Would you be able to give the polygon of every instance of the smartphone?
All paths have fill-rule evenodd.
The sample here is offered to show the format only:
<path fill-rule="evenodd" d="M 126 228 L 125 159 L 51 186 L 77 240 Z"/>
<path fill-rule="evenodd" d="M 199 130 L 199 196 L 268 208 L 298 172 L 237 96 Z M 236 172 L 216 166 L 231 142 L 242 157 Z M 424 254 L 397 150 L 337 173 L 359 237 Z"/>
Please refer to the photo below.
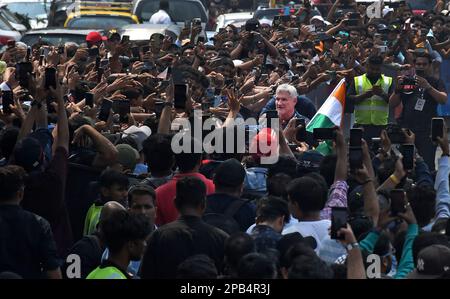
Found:
<path fill-rule="evenodd" d="M 433 142 L 437 142 L 437 137 L 439 137 L 443 138 L 443 135 L 447 132 L 444 132 L 444 119 L 442 118 L 432 118 L 431 131 L 431 137 Z"/>
<path fill-rule="evenodd" d="M 396 216 L 400 213 L 404 213 L 406 210 L 405 206 L 406 202 L 405 193 L 403 189 L 395 189 L 390 191 L 390 197 L 391 203 L 390 208 L 391 212 L 391 216 Z"/>
<path fill-rule="evenodd" d="M 32 48 L 29 46 L 28 45 L 27 50 L 26 61 L 30 61 L 31 56 L 32 52 Z"/>
<path fill-rule="evenodd" d="M 132 56 L 132 57 L 136 58 L 140 58 L 139 47 L 137 46 L 135 46 L 131 48 Z"/>
<path fill-rule="evenodd" d="M 164 108 L 164 102 L 162 101 L 155 101 L 154 106 L 154 111 L 157 117 L 158 119 L 162 113 L 162 111 Z"/>
<path fill-rule="evenodd" d="M 107 121 L 109 117 L 110 111 L 112 107 L 113 102 L 110 100 L 104 99 L 102 102 L 98 117 L 99 120 L 107 122 L 105 121 Z"/>
<path fill-rule="evenodd" d="M 2 91 L 2 97 L 1 95 L 2 100 L 3 112 L 5 114 L 10 114 L 13 112 L 11 108 L 10 109 L 10 105 L 14 105 L 13 94 L 13 92 L 11 91 Z"/>
<path fill-rule="evenodd" d="M 41 48 L 41 49 L 40 55 L 44 55 L 42 56 L 47 57 L 50 51 L 51 50 L 47 47 L 43 47 L 45 48 Z"/>
<path fill-rule="evenodd" d="M 119 100 L 118 103 L 118 110 L 120 118 L 120 122 L 123 123 L 128 121 L 128 117 L 127 116 L 130 112 L 130 101 L 128 100 Z"/>
<path fill-rule="evenodd" d="M 95 57 L 99 55 L 99 49 L 96 47 L 91 47 L 93 48 L 89 48 L 88 51 L 90 57 Z"/>
<path fill-rule="evenodd" d="M 85 95 L 85 105 L 90 106 L 88 107 L 93 108 L 94 102 L 94 97 L 93 93 L 89 92 L 86 92 Z"/>
<path fill-rule="evenodd" d="M 353 171 L 363 168 L 363 156 L 362 147 L 349 147 L 349 162 L 350 170 Z"/>
<path fill-rule="evenodd" d="M 126 35 L 123 35 L 121 41 L 122 44 L 127 43 L 130 41 L 130 36 Z"/>
<path fill-rule="evenodd" d="M 245 31 L 246 31 L 250 32 L 258 30 L 257 29 L 257 24 L 255 23 L 248 23 L 250 24 L 245 24 Z"/>
<path fill-rule="evenodd" d="M 45 88 L 48 89 L 51 87 L 56 88 L 56 69 L 54 68 L 46 68 L 45 71 Z"/>
<path fill-rule="evenodd" d="M 335 239 L 335 240 L 339 239 L 341 240 L 345 238 L 345 236 L 343 235 L 338 236 L 337 232 L 342 228 L 345 228 L 347 224 L 348 220 L 348 211 L 346 207 L 332 207 L 331 216 L 331 231 L 330 235 L 331 239 Z"/>
<path fill-rule="evenodd" d="M 195 26 L 201 26 L 202 21 L 201 20 L 200 18 L 196 18 L 192 19 L 192 25 Z"/>
<path fill-rule="evenodd" d="M 352 19 L 358 19 L 362 16 L 357 12 L 352 12 L 350 13 L 349 14 L 349 18 Z"/>
<path fill-rule="evenodd" d="M 316 140 L 331 140 L 335 139 L 336 135 L 335 129 L 333 128 L 315 128 L 313 131 L 313 138 Z"/>
<path fill-rule="evenodd" d="M 299 36 L 300 30 L 299 32 L 299 28 L 292 28 L 291 31 L 292 31 L 294 36 Z"/>
<path fill-rule="evenodd" d="M 187 20 L 185 20 L 184 23 L 184 28 L 189 28 L 190 30 L 191 26 L 191 21 Z"/>
<path fill-rule="evenodd" d="M 306 141 L 306 124 L 305 119 L 296 119 L 296 127 L 302 126 L 302 128 L 297 130 L 296 137 L 297 141 L 303 142 Z"/>
<path fill-rule="evenodd" d="M 203 36 L 198 36 L 197 41 L 197 43 L 201 43 L 199 42 L 204 43 L 205 43 L 205 37 Z"/>
<path fill-rule="evenodd" d="M 58 54 L 64 54 L 65 46 L 62 45 L 58 47 Z"/>
<path fill-rule="evenodd" d="M 291 16 L 289 15 L 283 15 L 280 17 L 282 23 L 283 22 L 289 22 L 291 20 Z"/>
<path fill-rule="evenodd" d="M 399 150 L 403 157 L 402 161 L 404 169 L 407 170 L 411 170 L 415 167 L 414 166 L 415 146 L 412 144 L 401 144 Z"/>
<path fill-rule="evenodd" d="M 378 48 L 382 54 L 387 52 L 387 48 L 388 50 L 387 46 L 382 45 L 380 46 L 375 47 Z"/>
<path fill-rule="evenodd" d="M 187 85 L 185 84 L 175 84 L 174 87 L 174 107 L 177 109 L 184 109 L 186 108 L 187 94 Z"/>
<path fill-rule="evenodd" d="M 350 130 L 350 138 L 349 145 L 352 147 L 358 147 L 362 146 L 363 130 L 364 129 L 358 128 L 354 128 Z"/>
<path fill-rule="evenodd" d="M 280 15 L 276 15 L 276 17 L 275 15 L 272 23 L 272 27 L 275 28 L 279 27 L 280 24 L 281 26 L 281 17 Z"/>
<path fill-rule="evenodd" d="M 359 22 L 359 20 L 357 19 L 350 19 L 346 20 L 345 24 L 348 26 L 358 26 Z"/>
<path fill-rule="evenodd" d="M 308 29 L 309 32 L 315 32 L 316 30 L 315 25 L 305 25 Z"/>
<path fill-rule="evenodd" d="M 98 67 L 103 68 L 107 68 L 109 64 L 109 59 L 101 59 L 100 64 L 100 66 Z"/>

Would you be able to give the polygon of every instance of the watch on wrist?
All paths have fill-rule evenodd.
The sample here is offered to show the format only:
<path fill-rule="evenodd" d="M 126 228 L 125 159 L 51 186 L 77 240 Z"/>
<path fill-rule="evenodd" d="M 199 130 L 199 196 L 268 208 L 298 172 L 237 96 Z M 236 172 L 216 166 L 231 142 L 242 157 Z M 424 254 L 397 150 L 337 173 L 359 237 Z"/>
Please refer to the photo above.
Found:
<path fill-rule="evenodd" d="M 360 248 L 360 247 L 359 243 L 355 242 L 353 243 L 347 244 L 346 246 L 346 250 L 348 251 L 352 250 L 356 248 Z"/>

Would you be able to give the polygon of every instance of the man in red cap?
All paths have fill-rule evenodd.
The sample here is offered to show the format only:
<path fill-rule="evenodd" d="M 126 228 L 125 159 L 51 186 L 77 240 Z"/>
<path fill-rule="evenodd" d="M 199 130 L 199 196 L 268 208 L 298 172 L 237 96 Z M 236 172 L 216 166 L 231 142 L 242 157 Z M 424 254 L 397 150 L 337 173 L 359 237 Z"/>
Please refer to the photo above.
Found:
<path fill-rule="evenodd" d="M 95 46 L 100 47 L 102 41 L 107 40 L 107 37 L 102 36 L 99 32 L 93 31 L 86 36 L 86 40 L 88 47 L 89 48 L 90 48 L 95 45 Z"/>

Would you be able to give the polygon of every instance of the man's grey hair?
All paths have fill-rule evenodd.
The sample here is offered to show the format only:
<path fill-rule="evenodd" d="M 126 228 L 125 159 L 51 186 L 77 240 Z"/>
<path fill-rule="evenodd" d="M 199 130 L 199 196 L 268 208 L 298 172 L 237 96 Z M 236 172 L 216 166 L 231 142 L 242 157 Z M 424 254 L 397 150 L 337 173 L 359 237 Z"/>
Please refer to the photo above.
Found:
<path fill-rule="evenodd" d="M 77 43 L 73 42 L 67 42 L 63 45 L 66 47 L 77 47 L 78 49 L 79 45 Z"/>
<path fill-rule="evenodd" d="M 281 92 L 285 92 L 289 94 L 289 97 L 297 99 L 298 94 L 296 88 L 293 86 L 289 84 L 281 84 L 276 90 L 276 95 L 277 95 Z"/>

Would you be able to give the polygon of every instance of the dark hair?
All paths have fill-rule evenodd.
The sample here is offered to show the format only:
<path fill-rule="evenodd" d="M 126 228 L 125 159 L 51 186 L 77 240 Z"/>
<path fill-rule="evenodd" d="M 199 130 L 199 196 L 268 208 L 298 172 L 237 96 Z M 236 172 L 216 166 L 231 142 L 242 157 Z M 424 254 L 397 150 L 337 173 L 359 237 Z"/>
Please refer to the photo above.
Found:
<path fill-rule="evenodd" d="M 418 226 L 422 227 L 430 223 L 431 219 L 435 216 L 436 206 L 436 192 L 432 185 L 413 185 L 412 187 L 407 189 L 406 192 L 408 200 L 411 205 L 412 209 L 417 220 Z"/>
<path fill-rule="evenodd" d="M 184 208 L 188 207 L 193 208 L 204 207 L 206 204 L 206 187 L 203 181 L 195 177 L 185 177 L 177 181 L 176 186 L 176 196 L 174 202 L 176 207 L 179 211 Z"/>
<path fill-rule="evenodd" d="M 317 212 L 323 209 L 327 200 L 327 190 L 320 183 L 309 177 L 302 177 L 294 180 L 289 184 L 287 190 L 289 197 L 290 201 L 297 203 L 300 210 L 305 213 L 313 212 Z"/>
<path fill-rule="evenodd" d="M 237 274 L 238 278 L 245 279 L 272 279 L 276 278 L 277 271 L 275 263 L 265 255 L 260 253 L 251 253 L 244 256 L 240 261 L 238 267 Z"/>
<path fill-rule="evenodd" d="M 374 246 L 373 253 L 380 256 L 380 257 L 385 255 L 389 253 L 390 251 L 390 242 L 389 235 L 385 232 L 384 232 L 380 234 L 378 239 Z"/>
<path fill-rule="evenodd" d="M 320 173 L 324 178 L 328 185 L 330 188 L 334 181 L 335 172 L 337 160 L 337 155 L 333 154 L 324 157 L 320 164 Z"/>
<path fill-rule="evenodd" d="M 296 258 L 289 269 L 288 274 L 288 279 L 332 279 L 334 276 L 333 270 L 323 261 L 319 257 L 315 257 L 307 256 L 303 255 Z"/>
<path fill-rule="evenodd" d="M 165 0 L 161 0 L 159 4 L 159 8 L 162 10 L 165 10 L 167 13 L 167 11 L 169 8 L 169 1 Z"/>
<path fill-rule="evenodd" d="M 369 64 L 374 65 L 382 65 L 383 63 L 383 57 L 376 55 L 372 55 L 374 56 L 370 56 L 368 60 Z"/>
<path fill-rule="evenodd" d="M 174 161 L 174 155 L 171 146 L 171 140 L 169 135 L 157 133 L 147 138 L 143 143 L 143 151 L 146 163 L 151 171 L 160 172 L 168 171 L 172 168 Z"/>
<path fill-rule="evenodd" d="M 428 60 L 430 64 L 433 60 L 432 56 L 427 52 L 415 52 L 414 60 L 414 64 L 418 58 L 424 58 L 428 59 Z"/>
<path fill-rule="evenodd" d="M 139 152 L 139 149 L 136 140 L 130 135 L 126 135 L 128 136 L 122 137 L 115 143 L 115 145 L 124 144 L 130 145 L 132 147 L 137 151 Z"/>
<path fill-rule="evenodd" d="M 224 254 L 225 256 L 225 260 L 229 269 L 233 272 L 238 270 L 237 269 L 240 259 L 247 254 L 256 252 L 256 247 L 254 241 L 251 236 L 243 232 L 239 232 L 231 235 L 225 242 L 225 250 Z"/>
<path fill-rule="evenodd" d="M 8 161 L 10 157 L 13 152 L 15 144 L 16 144 L 18 135 L 19 133 L 19 129 L 15 127 L 8 127 L 10 128 L 5 128 L 1 130 L 0 131 L 0 155 L 4 157 Z"/>
<path fill-rule="evenodd" d="M 99 185 L 100 187 L 109 188 L 113 186 L 114 185 L 119 185 L 119 186 L 128 188 L 129 182 L 128 177 L 125 175 L 121 173 L 111 169 L 105 169 L 101 174 L 99 178 Z"/>
<path fill-rule="evenodd" d="M 268 173 L 267 177 L 269 178 L 279 173 L 284 173 L 288 175 L 293 178 L 295 178 L 297 173 L 296 169 L 297 167 L 297 160 L 291 156 L 281 155 L 276 163 L 273 164 L 269 166 Z"/>
<path fill-rule="evenodd" d="M 288 200 L 287 195 L 287 187 L 290 182 L 291 182 L 292 178 L 288 175 L 284 173 L 278 173 L 273 176 L 269 178 L 266 179 L 267 190 L 269 195 L 280 197 L 287 201 Z"/>
<path fill-rule="evenodd" d="M 177 269 L 176 276 L 177 279 L 214 279 L 218 277 L 218 272 L 213 260 L 205 254 L 200 254 L 189 257 L 180 264 Z"/>
<path fill-rule="evenodd" d="M 151 225 L 145 216 L 140 214 L 138 215 L 131 214 L 124 210 L 118 210 L 102 222 L 102 231 L 105 243 L 111 254 L 117 253 L 125 246 L 127 242 L 145 239 L 151 233 Z"/>
<path fill-rule="evenodd" d="M 261 199 L 258 203 L 256 211 L 256 216 L 259 221 L 267 221 L 271 222 L 284 215 L 284 221 L 289 223 L 290 218 L 290 214 L 287 202 L 278 197 L 272 196 L 268 196 Z"/>
<path fill-rule="evenodd" d="M 449 243 L 446 235 L 441 234 L 433 232 L 422 232 L 418 235 L 417 235 L 413 242 L 412 249 L 414 264 L 417 265 L 417 260 L 419 252 L 423 249 L 429 246 L 434 245 L 443 245 L 448 247 Z"/>
<path fill-rule="evenodd" d="M 26 176 L 26 172 L 22 167 L 14 165 L 9 165 L 4 167 L 0 167 L 0 201 L 8 201 L 14 198 L 16 194 L 20 189 L 24 187 Z"/>
<path fill-rule="evenodd" d="M 195 152 L 195 148 L 197 147 L 201 148 L 202 145 L 195 139 L 190 136 L 187 134 L 182 137 L 181 141 L 180 146 L 184 147 L 183 146 L 184 141 L 187 141 L 184 139 L 190 139 L 190 144 L 191 146 L 188 153 L 183 152 L 176 154 L 175 153 L 175 158 L 176 164 L 181 172 L 188 172 L 193 170 L 200 162 L 202 158 L 202 153 L 197 153 Z"/>
<path fill-rule="evenodd" d="M 331 264 L 330 267 L 334 274 L 333 279 L 347 279 L 347 267 L 346 265 L 338 264 Z"/>
<path fill-rule="evenodd" d="M 128 201 L 129 207 L 132 207 L 133 205 L 133 196 L 140 196 L 147 195 L 151 196 L 154 204 L 156 204 L 156 195 L 155 191 L 151 188 L 147 188 L 149 189 L 147 190 L 140 189 L 134 190 L 128 193 Z"/>
<path fill-rule="evenodd" d="M 370 218 L 363 215 L 357 215 L 349 219 L 349 223 L 351 226 L 355 236 L 357 240 L 362 240 L 366 235 L 373 227 L 373 222 Z"/>
<path fill-rule="evenodd" d="M 404 230 L 396 234 L 394 241 L 393 240 L 393 245 L 395 249 L 395 256 L 397 261 L 400 261 L 403 253 L 403 248 L 405 241 L 407 232 L 408 231 Z"/>

